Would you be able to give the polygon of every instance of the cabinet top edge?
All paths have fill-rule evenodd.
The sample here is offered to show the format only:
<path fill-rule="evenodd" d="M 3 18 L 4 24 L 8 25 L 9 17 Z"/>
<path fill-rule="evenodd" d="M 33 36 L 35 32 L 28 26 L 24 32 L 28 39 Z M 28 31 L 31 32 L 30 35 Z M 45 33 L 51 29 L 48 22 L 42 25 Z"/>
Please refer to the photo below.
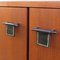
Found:
<path fill-rule="evenodd" d="M 42 7 L 42 8 L 46 7 L 55 8 L 60 8 L 60 2 L 0 2 L 0 7 L 27 7 L 34 8 L 32 7 L 36 8 L 34 7 L 38 8 Z"/>

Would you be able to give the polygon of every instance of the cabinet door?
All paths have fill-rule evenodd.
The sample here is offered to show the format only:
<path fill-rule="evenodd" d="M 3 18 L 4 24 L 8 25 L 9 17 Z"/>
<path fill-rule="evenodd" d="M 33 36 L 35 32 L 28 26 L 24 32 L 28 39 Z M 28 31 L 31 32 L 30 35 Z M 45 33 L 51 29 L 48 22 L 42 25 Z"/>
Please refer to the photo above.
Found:
<path fill-rule="evenodd" d="M 30 35 L 29 39 L 30 37 L 29 46 L 30 44 L 29 49 L 30 49 L 29 54 L 30 55 L 29 59 L 32 60 L 60 60 L 60 9 L 52 9 L 38 8 L 30 8 Z M 56 30 L 57 33 L 55 34 L 51 34 L 50 37 L 50 42 L 48 43 L 50 43 L 49 47 L 45 47 L 38 44 L 37 43 L 37 33 L 36 35 L 37 32 L 36 31 L 32 31 L 33 28 L 35 28 L 38 27 L 41 29 L 48 30 Z M 38 37 L 38 39 L 39 39 L 39 38 Z"/>
<path fill-rule="evenodd" d="M 26 44 L 27 46 L 27 9 L 25 8 L 17 8 L 13 7 L 15 8 L 11 7 L 0 7 L 0 60 L 26 60 L 26 56 L 27 52 L 26 53 L 27 48 Z M 8 35 L 6 30 L 7 26 L 8 25 L 6 25 L 2 22 L 8 22 L 17 23 L 20 25 L 16 27 L 15 28 L 15 33 L 14 31 L 15 35 L 16 36 L 10 36 Z"/>

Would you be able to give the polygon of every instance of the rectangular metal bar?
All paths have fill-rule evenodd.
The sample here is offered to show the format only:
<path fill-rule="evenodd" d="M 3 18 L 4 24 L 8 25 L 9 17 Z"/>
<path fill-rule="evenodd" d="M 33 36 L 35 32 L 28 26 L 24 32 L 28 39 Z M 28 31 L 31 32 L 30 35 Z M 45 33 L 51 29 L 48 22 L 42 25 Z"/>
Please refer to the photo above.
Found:
<path fill-rule="evenodd" d="M 50 33 L 54 33 L 52 34 L 56 33 L 56 31 L 50 30 L 45 30 L 37 28 L 33 28 L 32 30 L 39 32 Z"/>

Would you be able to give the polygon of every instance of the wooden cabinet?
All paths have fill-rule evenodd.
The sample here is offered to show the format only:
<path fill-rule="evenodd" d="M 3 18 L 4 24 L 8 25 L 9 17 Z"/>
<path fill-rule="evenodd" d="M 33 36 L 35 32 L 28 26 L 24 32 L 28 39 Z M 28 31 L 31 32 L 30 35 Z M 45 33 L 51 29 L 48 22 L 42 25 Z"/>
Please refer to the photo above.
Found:
<path fill-rule="evenodd" d="M 52 8 L 30 8 L 30 23 L 29 21 L 30 25 L 30 35 L 29 40 L 30 38 L 29 43 L 29 50 L 30 48 L 29 55 L 29 59 L 32 60 L 58 60 L 56 59 L 60 60 L 60 9 L 54 8 L 56 9 Z M 55 34 L 51 34 L 50 37 L 49 47 L 48 48 L 37 44 L 37 32 L 36 31 L 32 31 L 33 28 L 37 28 L 37 27 L 41 29 L 48 30 L 56 30 L 57 33 Z M 41 35 L 41 34 L 40 33 L 40 35 Z M 39 39 L 39 38 L 38 37 L 38 39 Z"/>
<path fill-rule="evenodd" d="M 27 53 L 26 49 L 27 51 L 27 9 L 25 8 L 17 8 L 13 7 L 15 8 L 11 7 L 0 7 L 0 60 L 26 60 L 27 58 L 26 57 Z M 15 33 L 14 31 L 15 35 L 16 36 L 9 36 L 6 31 L 7 25 L 3 24 L 3 22 L 8 22 L 17 23 L 20 25 L 17 27 L 15 27 Z"/>
<path fill-rule="evenodd" d="M 29 3 L 25 2 L 11 2 L 7 3 L 9 2 L 2 3 L 4 2 L 0 2 L 0 60 L 60 60 L 60 4 L 59 6 L 60 2 L 27 2 Z M 15 23 L 19 25 L 15 27 L 14 28 L 10 26 L 8 26 L 7 25 L 7 23 L 9 24 L 13 23 L 12 25 L 16 24 Z M 13 33 L 13 32 L 14 31 L 14 34 L 12 36 L 8 34 L 12 33 L 11 34 Z M 11 29 L 15 29 L 11 32 L 10 31 L 10 27 Z M 7 30 L 7 27 L 8 27 L 8 32 L 7 32 L 6 28 Z M 45 33 L 42 33 L 43 32 Z"/>

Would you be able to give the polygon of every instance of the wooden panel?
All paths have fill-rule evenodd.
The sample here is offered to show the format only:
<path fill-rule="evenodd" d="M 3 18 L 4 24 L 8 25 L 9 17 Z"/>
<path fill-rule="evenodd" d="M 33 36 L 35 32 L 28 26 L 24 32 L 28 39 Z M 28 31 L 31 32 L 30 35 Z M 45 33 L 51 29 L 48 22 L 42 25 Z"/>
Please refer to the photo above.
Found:
<path fill-rule="evenodd" d="M 60 60 L 60 9 L 44 9 L 34 8 L 30 8 L 30 42 L 29 40 L 30 44 L 29 42 L 30 46 L 30 50 L 29 55 L 30 55 L 29 59 L 32 60 Z M 43 29 L 50 30 L 56 30 L 57 32 L 57 34 L 55 35 L 52 34 L 50 38 L 50 47 L 47 48 L 42 46 L 37 45 L 36 40 L 37 42 L 36 37 L 36 32 L 35 31 L 31 31 L 33 30 L 31 29 L 35 27 L 39 27 Z"/>
<path fill-rule="evenodd" d="M 51 7 L 60 8 L 60 2 L 0 2 L 0 6 L 16 6 L 19 7 L 17 6 L 28 7 Z"/>
<path fill-rule="evenodd" d="M 25 8 L 2 8 L 1 6 L 0 11 L 0 60 L 26 60 L 26 55 L 27 45 L 26 47 L 27 41 L 27 31 L 26 33 L 27 29 L 27 9 Z M 19 26 L 15 28 L 15 37 L 8 36 L 6 33 L 6 25 L 3 24 L 3 22 L 8 22 L 19 23 Z"/>

